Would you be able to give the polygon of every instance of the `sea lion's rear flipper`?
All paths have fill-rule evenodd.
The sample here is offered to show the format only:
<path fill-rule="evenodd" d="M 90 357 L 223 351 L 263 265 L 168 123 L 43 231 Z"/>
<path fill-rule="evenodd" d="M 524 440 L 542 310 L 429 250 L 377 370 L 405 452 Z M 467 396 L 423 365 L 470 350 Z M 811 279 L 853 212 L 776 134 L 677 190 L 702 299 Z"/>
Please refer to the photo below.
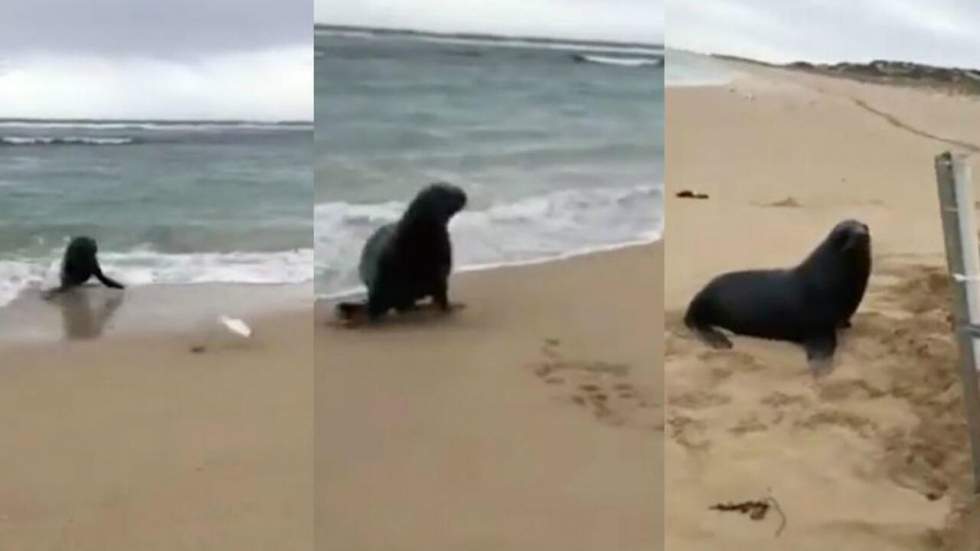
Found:
<path fill-rule="evenodd" d="M 713 309 L 713 301 L 711 297 L 711 284 L 696 295 L 687 308 L 684 318 L 684 324 L 701 340 L 710 347 L 717 349 L 731 349 L 733 345 L 730 339 L 712 325 L 718 321 L 712 314 Z"/>
<path fill-rule="evenodd" d="M 733 346 L 731 340 L 720 331 L 710 326 L 695 325 L 690 327 L 701 340 L 711 347 L 717 349 L 731 349 Z"/>
<path fill-rule="evenodd" d="M 829 333 L 811 337 L 803 344 L 807 354 L 808 365 L 811 372 L 816 379 L 827 375 L 833 370 L 833 362 L 837 341 L 835 332 L 829 332 Z"/>

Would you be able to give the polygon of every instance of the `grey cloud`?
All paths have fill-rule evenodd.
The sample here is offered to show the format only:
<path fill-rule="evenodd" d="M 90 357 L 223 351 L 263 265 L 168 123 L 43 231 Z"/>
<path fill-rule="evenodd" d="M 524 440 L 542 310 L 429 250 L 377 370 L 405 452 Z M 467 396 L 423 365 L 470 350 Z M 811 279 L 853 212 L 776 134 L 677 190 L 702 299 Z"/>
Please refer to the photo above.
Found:
<path fill-rule="evenodd" d="M 312 0 L 0 0 L 0 117 L 75 118 L 197 118 L 312 119 L 313 110 Z"/>
<path fill-rule="evenodd" d="M 153 57 L 174 59 L 205 56 L 211 53 L 274 48 L 312 42 L 312 0 L 1 0 L 0 5 L 0 56 L 27 51 L 80 55 Z"/>
<path fill-rule="evenodd" d="M 931 2 L 916 0 L 797 0 L 792 2 L 781 0 L 666 0 L 667 40 L 668 46 L 704 52 L 723 53 L 779 62 L 801 59 L 820 62 L 846 61 L 866 61 L 878 58 L 914 61 L 939 65 L 980 67 L 980 5 L 974 0 L 935 0 Z"/>

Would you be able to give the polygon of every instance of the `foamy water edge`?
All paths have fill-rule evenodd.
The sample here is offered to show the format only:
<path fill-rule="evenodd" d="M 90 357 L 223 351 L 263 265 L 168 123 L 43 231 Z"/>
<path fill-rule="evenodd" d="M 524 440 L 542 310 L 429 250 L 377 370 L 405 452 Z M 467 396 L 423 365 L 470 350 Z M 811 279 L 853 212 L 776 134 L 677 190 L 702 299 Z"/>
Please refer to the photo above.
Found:
<path fill-rule="evenodd" d="M 103 270 L 129 287 L 163 284 L 174 285 L 217 284 L 248 284 L 265 285 L 310 283 L 314 280 L 313 248 L 265 253 L 252 252 L 218 253 L 161 254 L 139 249 L 122 253 L 101 253 L 99 257 Z M 27 291 L 57 286 L 61 259 L 52 257 L 43 259 L 26 259 L 0 260 L 0 308 L 8 305 Z"/>
<path fill-rule="evenodd" d="M 662 240 L 662 230 L 656 230 L 647 238 L 620 243 L 588 247 L 545 257 L 460 266 L 453 269 L 453 273 L 464 273 L 495 270 L 526 266 L 531 266 L 563 261 L 579 257 L 605 253 L 634 247 L 654 244 Z M 316 299 L 335 300 L 366 295 L 366 289 L 363 285 L 358 287 L 316 295 Z"/>

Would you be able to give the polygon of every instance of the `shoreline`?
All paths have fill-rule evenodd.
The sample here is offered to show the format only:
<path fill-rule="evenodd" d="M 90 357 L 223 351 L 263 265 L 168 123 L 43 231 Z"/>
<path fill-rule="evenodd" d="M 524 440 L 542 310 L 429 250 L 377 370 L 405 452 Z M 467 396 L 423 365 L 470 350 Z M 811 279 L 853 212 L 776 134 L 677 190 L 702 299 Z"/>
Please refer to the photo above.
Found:
<path fill-rule="evenodd" d="M 941 92 L 952 97 L 964 97 L 980 100 L 980 68 L 934 65 L 917 62 L 883 59 L 870 59 L 859 61 L 816 62 L 800 60 L 774 62 L 727 54 L 679 49 L 669 49 L 674 52 L 698 58 L 703 61 L 732 68 L 741 67 L 752 69 L 773 69 L 778 71 L 846 80 L 861 84 L 879 85 L 908 90 L 919 90 L 925 92 Z M 706 83 L 702 86 L 713 86 L 717 84 Z"/>
<path fill-rule="evenodd" d="M 454 268 L 453 274 L 461 274 L 492 271 L 529 266 L 535 266 L 570 260 L 577 258 L 603 254 L 636 247 L 662 246 L 663 240 L 663 228 L 653 231 L 657 236 L 615 244 L 603 245 L 563 253 L 553 256 L 524 260 L 508 261 L 497 263 L 476 264 Z M 318 302 L 322 300 L 331 301 L 355 297 L 366 294 L 366 290 L 362 286 L 345 290 L 326 293 L 316 293 L 312 298 Z"/>
<path fill-rule="evenodd" d="M 666 65 L 664 79 L 664 90 L 706 87 L 716 87 L 729 86 L 744 75 L 735 69 L 734 64 L 723 62 L 709 56 L 685 50 L 670 49 L 665 53 Z M 683 75 L 679 76 L 675 73 L 679 70 L 698 73 L 698 76 Z M 674 59 L 673 67 L 670 59 L 673 55 Z M 675 58 L 681 57 L 680 62 Z"/>
<path fill-rule="evenodd" d="M 102 268 L 128 287 L 206 285 L 281 285 L 302 284 L 312 281 L 311 273 L 314 254 L 313 247 L 266 252 L 180 253 L 148 253 L 132 248 L 119 252 L 105 252 L 100 257 Z M 0 252 L 0 309 L 32 293 L 57 286 L 59 273 L 64 252 L 60 249 L 49 252 L 47 257 L 5 257 Z M 183 263 L 184 271 L 174 278 L 175 263 Z M 280 266 L 280 272 L 269 272 L 272 265 Z M 141 263 L 128 263 L 134 258 L 141 258 Z M 177 281 L 160 281 L 160 279 L 179 279 Z M 94 278 L 87 283 L 94 283 Z"/>
<path fill-rule="evenodd" d="M 223 334 L 232 335 L 216 321 L 220 314 L 243 319 L 247 322 L 285 315 L 296 315 L 310 310 L 313 283 L 205 283 L 133 285 L 122 291 L 107 288 L 91 283 L 49 300 L 43 299 L 39 288 L 27 289 L 11 302 L 0 308 L 0 349 L 6 346 L 43 346 L 62 341 L 97 340 L 123 341 L 131 339 L 195 334 L 214 338 Z"/>

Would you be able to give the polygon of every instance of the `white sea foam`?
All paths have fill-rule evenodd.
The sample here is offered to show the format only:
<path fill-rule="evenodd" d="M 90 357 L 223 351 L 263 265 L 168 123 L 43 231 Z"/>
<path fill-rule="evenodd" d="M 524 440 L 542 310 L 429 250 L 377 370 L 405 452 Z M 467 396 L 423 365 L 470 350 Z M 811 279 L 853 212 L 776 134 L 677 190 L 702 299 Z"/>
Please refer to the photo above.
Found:
<path fill-rule="evenodd" d="M 487 269 L 507 265 L 541 262 L 658 239 L 662 231 L 660 187 L 651 185 L 626 188 L 601 188 L 561 190 L 508 202 L 493 202 L 487 205 L 471 204 L 449 224 L 453 237 L 455 264 L 459 270 Z M 406 207 L 405 203 L 354 204 L 330 202 L 317 205 L 315 217 L 317 289 L 323 295 L 345 294 L 359 290 L 356 268 L 363 242 L 380 226 L 398 220 Z"/>
<path fill-rule="evenodd" d="M 635 57 L 617 57 L 593 55 L 581 55 L 577 58 L 583 61 L 607 65 L 611 65 L 629 67 L 645 67 L 649 66 L 658 67 L 663 65 L 663 58 Z"/>
<path fill-rule="evenodd" d="M 85 145 L 102 146 L 125 145 L 135 143 L 137 139 L 130 137 L 107 137 L 65 136 L 61 137 L 43 136 L 4 136 L 0 138 L 0 144 L 15 146 L 71 145 Z"/>
<path fill-rule="evenodd" d="M 31 129 L 72 129 L 95 130 L 139 130 L 162 131 L 203 131 L 245 129 L 270 130 L 313 130 L 313 123 L 304 123 L 244 122 L 185 122 L 95 121 L 32 121 L 8 120 L 0 122 L 0 128 Z"/>
<path fill-rule="evenodd" d="M 313 249 L 308 249 L 263 253 L 251 252 L 165 254 L 142 248 L 124 252 L 100 252 L 99 257 L 103 270 L 127 285 L 215 283 L 237 283 L 260 284 L 299 283 L 311 281 L 313 276 Z M 53 251 L 47 258 L 0 260 L 0 306 L 6 305 L 26 289 L 54 287 L 57 283 L 60 260 L 59 251 Z"/>
<path fill-rule="evenodd" d="M 57 266 L 42 262 L 34 262 L 23 260 L 0 260 L 0 308 L 13 300 L 25 289 L 44 286 L 48 280 L 55 281 L 57 272 Z M 54 277 L 49 278 L 48 273 L 54 273 Z"/>

